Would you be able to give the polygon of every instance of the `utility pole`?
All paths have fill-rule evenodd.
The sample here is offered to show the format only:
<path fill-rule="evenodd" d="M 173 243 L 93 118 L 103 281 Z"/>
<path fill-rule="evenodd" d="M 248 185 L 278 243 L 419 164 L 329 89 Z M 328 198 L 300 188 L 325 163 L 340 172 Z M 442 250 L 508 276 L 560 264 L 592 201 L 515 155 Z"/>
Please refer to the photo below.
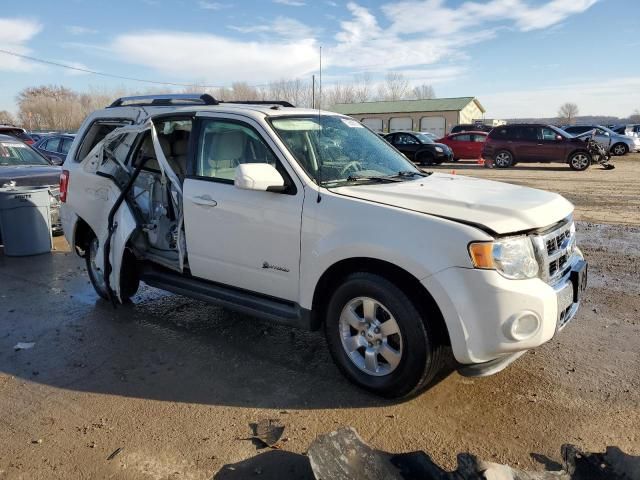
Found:
<path fill-rule="evenodd" d="M 312 109 L 315 109 L 315 75 L 316 74 L 312 75 Z"/>

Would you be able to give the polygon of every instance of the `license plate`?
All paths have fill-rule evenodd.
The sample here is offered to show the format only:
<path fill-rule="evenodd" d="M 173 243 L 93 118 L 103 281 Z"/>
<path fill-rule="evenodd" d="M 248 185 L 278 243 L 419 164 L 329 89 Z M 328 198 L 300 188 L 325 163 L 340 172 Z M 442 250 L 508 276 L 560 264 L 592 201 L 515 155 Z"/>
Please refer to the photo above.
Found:
<path fill-rule="evenodd" d="M 574 303 L 580 301 L 587 287 L 588 275 L 588 265 L 586 261 L 579 261 L 574 267 L 571 273 L 571 279 L 573 286 L 573 297 Z"/>

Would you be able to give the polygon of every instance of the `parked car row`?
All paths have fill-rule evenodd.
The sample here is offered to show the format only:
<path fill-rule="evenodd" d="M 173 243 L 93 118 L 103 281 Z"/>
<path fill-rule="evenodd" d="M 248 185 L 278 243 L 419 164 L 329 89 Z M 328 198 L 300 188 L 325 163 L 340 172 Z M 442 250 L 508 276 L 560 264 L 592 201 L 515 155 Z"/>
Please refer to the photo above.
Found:
<path fill-rule="evenodd" d="M 586 170 L 591 164 L 593 159 L 587 148 L 586 140 L 591 138 L 601 145 L 611 155 L 620 156 L 632 152 L 640 152 L 640 137 L 627 134 L 621 134 L 603 125 L 577 125 L 560 127 L 544 124 L 511 124 L 490 128 L 480 129 L 479 125 L 472 125 L 479 130 L 467 130 L 468 125 L 459 125 L 453 128 L 450 134 L 442 138 L 434 140 L 433 135 L 425 132 L 402 131 L 381 135 L 400 151 L 417 164 L 440 164 L 446 161 L 456 161 L 460 159 L 485 159 L 491 167 L 506 168 L 514 166 L 521 162 L 565 163 L 575 170 Z M 624 131 L 634 133 L 633 125 L 630 130 Z"/>
<path fill-rule="evenodd" d="M 0 187 L 27 186 L 48 186 L 51 194 L 51 217 L 52 233 L 57 234 L 63 233 L 59 214 L 59 180 L 61 172 L 60 166 L 55 165 L 32 147 L 12 136 L 0 134 Z"/>

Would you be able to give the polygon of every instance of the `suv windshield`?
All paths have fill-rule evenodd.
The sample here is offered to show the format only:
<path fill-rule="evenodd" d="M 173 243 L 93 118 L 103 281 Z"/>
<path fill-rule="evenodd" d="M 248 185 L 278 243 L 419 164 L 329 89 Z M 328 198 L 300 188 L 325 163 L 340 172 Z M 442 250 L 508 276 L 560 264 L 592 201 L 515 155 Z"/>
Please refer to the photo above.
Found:
<path fill-rule="evenodd" d="M 34 165 L 41 166 L 50 164 L 47 160 L 36 153 L 27 146 L 23 144 L 7 142 L 0 142 L 0 166 L 23 166 Z"/>
<path fill-rule="evenodd" d="M 355 120 L 337 116 L 323 115 L 319 116 L 272 118 L 271 123 L 297 161 L 318 184 L 323 185 L 366 180 L 373 181 L 394 176 L 411 178 L 412 175 L 423 175 L 406 158 L 392 147 L 387 142 Z"/>

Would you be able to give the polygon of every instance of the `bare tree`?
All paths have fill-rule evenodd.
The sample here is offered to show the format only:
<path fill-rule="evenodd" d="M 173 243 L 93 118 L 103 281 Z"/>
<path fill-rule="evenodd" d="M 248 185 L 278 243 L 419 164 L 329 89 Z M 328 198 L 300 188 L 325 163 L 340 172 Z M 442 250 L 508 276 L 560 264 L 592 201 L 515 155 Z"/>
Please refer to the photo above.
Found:
<path fill-rule="evenodd" d="M 372 76 L 369 72 L 365 72 L 354 77 L 354 102 L 365 102 L 370 101 L 373 95 L 373 87 Z"/>
<path fill-rule="evenodd" d="M 14 125 L 16 120 L 15 119 L 13 115 L 9 112 L 5 110 L 1 110 L 3 111 L 0 111 L 0 124 Z"/>
<path fill-rule="evenodd" d="M 402 73 L 394 72 L 389 72 L 385 77 L 385 81 L 378 86 L 378 95 L 383 100 L 393 101 L 402 99 L 407 97 L 410 86 L 409 82 Z"/>
<path fill-rule="evenodd" d="M 566 123 L 571 124 L 575 121 L 575 117 L 578 115 L 579 111 L 578 106 L 574 103 L 569 102 L 562 104 L 558 111 L 558 117 L 561 121 Z"/>
<path fill-rule="evenodd" d="M 633 114 L 629 116 L 629 122 L 632 123 L 640 123 L 640 111 L 639 109 L 635 109 L 637 110 L 634 110 Z"/>
<path fill-rule="evenodd" d="M 413 88 L 412 93 L 412 97 L 418 100 L 427 99 L 432 99 L 436 98 L 434 89 L 431 85 L 427 84 L 423 84 Z"/>

